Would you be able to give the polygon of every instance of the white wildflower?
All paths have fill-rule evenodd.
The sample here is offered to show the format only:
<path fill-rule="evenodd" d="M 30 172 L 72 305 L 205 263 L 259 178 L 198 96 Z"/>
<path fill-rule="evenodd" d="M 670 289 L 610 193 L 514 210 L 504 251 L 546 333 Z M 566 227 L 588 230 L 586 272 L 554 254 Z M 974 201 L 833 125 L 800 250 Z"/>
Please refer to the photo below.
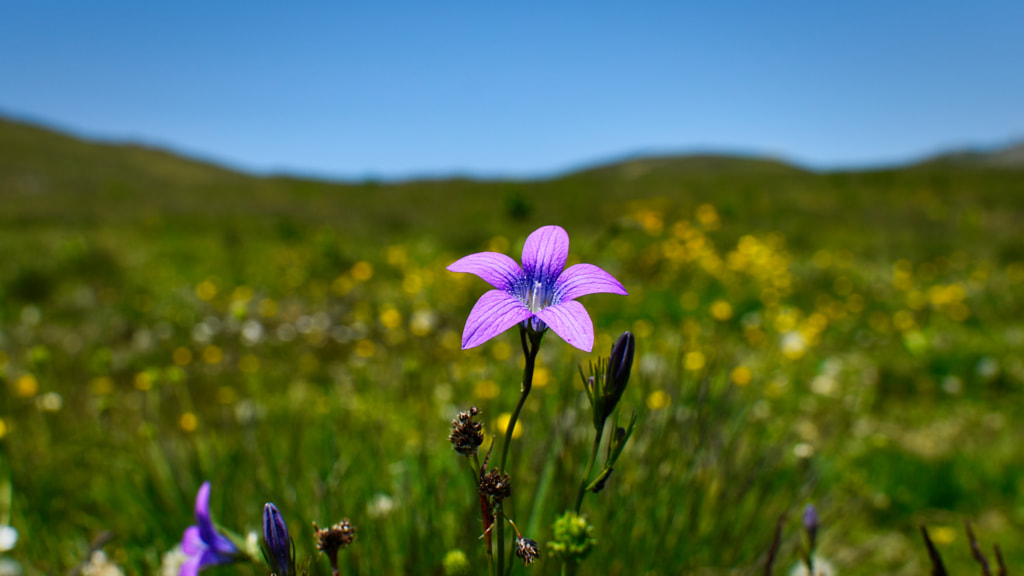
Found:
<path fill-rule="evenodd" d="M 88 563 L 82 568 L 81 573 L 84 576 L 124 576 L 124 572 L 113 562 L 109 560 L 105 553 L 101 550 L 95 550 L 90 557 Z"/>
<path fill-rule="evenodd" d="M 386 494 L 379 493 L 376 494 L 368 505 L 368 515 L 372 518 L 380 518 L 388 516 L 393 511 L 396 506 L 396 504 L 393 498 Z"/>
<path fill-rule="evenodd" d="M 6 557 L 0 557 L 0 576 L 21 576 L 23 572 L 21 564 L 12 558 Z"/>
<path fill-rule="evenodd" d="M 163 554 L 160 571 L 161 576 L 179 576 L 182 564 L 187 560 L 187 556 L 183 552 L 180 544 L 177 545 Z"/>
<path fill-rule="evenodd" d="M 0 552 L 4 552 L 13 549 L 17 542 L 18 538 L 18 534 L 17 530 L 10 526 L 0 526 Z"/>
<path fill-rule="evenodd" d="M 813 576 L 836 576 L 837 572 L 834 566 L 826 559 L 816 555 L 813 560 L 814 573 Z M 789 576 L 811 576 L 805 563 L 801 560 L 789 571 Z"/>

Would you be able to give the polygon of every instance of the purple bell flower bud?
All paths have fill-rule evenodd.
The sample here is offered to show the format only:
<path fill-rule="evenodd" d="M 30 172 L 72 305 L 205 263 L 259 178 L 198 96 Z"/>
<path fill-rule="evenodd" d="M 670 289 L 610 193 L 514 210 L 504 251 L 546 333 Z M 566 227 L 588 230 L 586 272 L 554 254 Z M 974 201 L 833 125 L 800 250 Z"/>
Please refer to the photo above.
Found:
<path fill-rule="evenodd" d="M 267 503 L 264 508 L 263 517 L 263 531 L 264 555 L 273 573 L 277 576 L 292 576 L 296 574 L 294 559 L 294 549 L 283 516 L 273 503 Z"/>
<path fill-rule="evenodd" d="M 804 528 L 808 535 L 812 549 L 814 547 L 816 536 L 820 523 L 820 519 L 817 510 L 813 504 L 808 504 L 803 511 L 802 522 Z"/>
<path fill-rule="evenodd" d="M 604 406 L 605 416 L 609 415 L 614 409 L 622 395 L 629 380 L 635 352 L 635 337 L 627 331 L 622 333 L 613 346 L 606 373 Z"/>

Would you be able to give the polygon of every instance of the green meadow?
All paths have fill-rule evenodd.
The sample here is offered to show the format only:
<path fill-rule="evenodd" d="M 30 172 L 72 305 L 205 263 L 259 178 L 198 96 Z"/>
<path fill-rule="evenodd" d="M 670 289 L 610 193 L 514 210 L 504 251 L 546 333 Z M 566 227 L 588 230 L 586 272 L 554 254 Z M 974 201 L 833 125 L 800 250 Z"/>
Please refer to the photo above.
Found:
<path fill-rule="evenodd" d="M 813 502 L 822 516 L 818 553 L 842 574 L 927 574 L 931 569 L 919 527 L 925 524 L 951 573 L 979 572 L 962 526 L 969 520 L 991 562 L 996 542 L 1011 569 L 1024 564 L 1024 444 L 1020 429 L 1024 392 L 1024 169 L 995 155 L 958 155 L 886 170 L 815 172 L 774 160 L 717 156 L 636 158 L 540 180 L 488 181 L 469 179 L 342 183 L 296 177 L 254 177 L 153 149 L 85 142 L 29 125 L 0 120 L 0 525 L 13 525 L 21 537 L 1 558 L 19 562 L 25 575 L 71 573 L 96 544 L 128 574 L 155 574 L 191 523 L 197 488 L 209 479 L 214 519 L 243 539 L 259 529 L 263 503 L 274 502 L 286 517 L 300 558 L 315 554 L 313 528 L 349 518 L 358 538 L 341 556 L 342 574 L 445 574 L 445 556 L 461 549 L 477 574 L 485 574 L 479 499 L 464 460 L 447 441 L 451 419 L 477 405 L 488 436 L 499 436 L 518 398 L 523 360 L 515 329 L 473 350 L 460 350 L 462 327 L 476 299 L 491 287 L 477 277 L 444 270 L 463 255 L 491 249 L 519 259 L 524 239 L 539 226 L 557 223 L 571 236 L 570 261 L 594 263 L 616 276 L 631 294 L 581 297 L 596 326 L 595 352 L 587 355 L 548 333 L 509 461 L 515 492 L 505 509 L 541 548 L 541 560 L 514 573 L 558 574 L 562 567 L 546 554 L 553 521 L 574 502 L 594 432 L 578 368 L 606 355 L 625 329 L 637 336 L 636 364 L 618 411 L 625 422 L 635 410 L 639 423 L 604 490 L 583 502 L 598 544 L 580 568 L 581 575 L 762 574 L 779 516 L 786 517 L 775 573 L 787 574 L 800 558 L 802 507 Z M 258 565 L 211 567 L 210 574 L 266 574 Z M 313 574 L 331 573 L 322 555 L 310 566 Z"/>

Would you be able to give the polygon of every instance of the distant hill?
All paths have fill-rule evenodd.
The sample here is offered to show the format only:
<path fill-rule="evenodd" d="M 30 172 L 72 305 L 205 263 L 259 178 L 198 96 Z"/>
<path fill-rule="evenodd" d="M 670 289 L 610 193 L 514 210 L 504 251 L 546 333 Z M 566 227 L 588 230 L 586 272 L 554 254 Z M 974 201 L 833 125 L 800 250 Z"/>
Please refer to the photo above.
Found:
<path fill-rule="evenodd" d="M 1010 146 L 991 150 L 978 150 L 968 149 L 944 153 L 932 157 L 920 162 L 918 166 L 982 167 L 989 168 L 1024 169 L 1024 141 Z"/>
<path fill-rule="evenodd" d="M 714 154 L 701 153 L 697 154 L 646 156 L 637 156 L 618 161 L 600 164 L 571 173 L 573 175 L 582 175 L 598 177 L 620 177 L 630 179 L 648 175 L 667 176 L 700 173 L 794 173 L 802 170 L 794 166 L 779 160 L 753 156 Z"/>
<path fill-rule="evenodd" d="M 394 182 L 335 182 L 290 176 L 254 176 L 146 146 L 91 142 L 46 128 L 0 117 L 0 237 L 48 239 L 54 232 L 92 234 L 116 229 L 143 236 L 188 233 L 194 238 L 232 238 L 256 241 L 304 237 L 328 226 L 353 241 L 385 242 L 422 236 L 463 251 L 475 249 L 498 234 L 521 239 L 538 225 L 559 223 L 581 237 L 607 239 L 635 225 L 637 210 L 655 210 L 667 222 L 693 217 L 700 204 L 712 204 L 721 216 L 720 241 L 733 242 L 745 234 L 781 232 L 792 248 L 813 251 L 823 247 L 879 253 L 888 258 L 942 254 L 972 248 L 998 260 L 1024 259 L 1024 240 L 1018 223 L 1024 220 L 1024 144 L 1000 150 L 946 154 L 904 168 L 815 172 L 771 158 L 706 154 L 636 157 L 600 164 L 547 179 L 488 181 L 460 178 Z"/>
<path fill-rule="evenodd" d="M 56 184 L 51 179 L 72 180 L 77 189 L 87 189 L 111 174 L 125 180 L 140 179 L 193 186 L 240 178 L 267 179 L 237 172 L 214 163 L 183 156 L 159 148 L 131 143 L 113 143 L 85 140 L 45 127 L 0 116 L 0 194 L 10 193 L 12 188 L 24 192 L 42 192 Z M 758 156 L 700 153 L 672 155 L 637 155 L 566 172 L 562 177 L 580 176 L 625 178 L 630 179 L 649 175 L 666 176 L 702 173 L 709 174 L 732 173 L 793 173 L 801 169 L 782 161 Z M 300 176 L 287 179 L 303 180 Z"/>
<path fill-rule="evenodd" d="M 87 141 L 46 128 L 0 117 L 0 196 L 15 193 L 39 193 L 71 187 L 80 191 L 88 191 L 95 187 L 110 184 L 110 179 L 176 186 L 191 186 L 238 177 L 230 171 L 212 164 L 186 158 L 163 150 L 132 144 L 115 144 Z"/>

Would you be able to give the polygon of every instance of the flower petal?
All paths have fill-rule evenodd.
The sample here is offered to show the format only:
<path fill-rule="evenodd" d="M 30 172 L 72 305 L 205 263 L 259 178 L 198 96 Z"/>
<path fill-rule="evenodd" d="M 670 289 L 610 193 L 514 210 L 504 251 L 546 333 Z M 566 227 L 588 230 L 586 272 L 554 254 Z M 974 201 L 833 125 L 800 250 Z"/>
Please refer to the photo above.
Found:
<path fill-rule="evenodd" d="M 519 265 L 511 258 L 503 254 L 492 252 L 482 252 L 463 257 L 447 267 L 448 271 L 475 274 L 497 289 L 502 290 L 509 290 L 524 274 Z"/>
<path fill-rule="evenodd" d="M 523 269 L 526 276 L 531 282 L 554 282 L 563 271 L 568 257 L 569 247 L 569 237 L 566 231 L 559 226 L 552 225 L 539 228 L 528 237 L 524 245 L 522 256 Z"/>
<path fill-rule="evenodd" d="M 622 295 L 629 295 L 621 283 L 610 274 L 599 267 L 591 264 L 576 264 L 562 272 L 555 284 L 556 302 L 562 302 L 575 299 L 581 296 L 597 293 L 610 293 Z"/>
<path fill-rule="evenodd" d="M 201 537 L 197 526 L 190 526 L 184 532 L 181 545 L 183 553 L 189 556 L 197 555 L 207 548 L 206 544 L 203 541 Z"/>
<path fill-rule="evenodd" d="M 201 555 L 197 554 L 188 558 L 181 566 L 179 572 L 179 576 L 197 576 L 200 569 Z"/>
<path fill-rule="evenodd" d="M 583 305 L 575 301 L 567 301 L 545 308 L 535 314 L 556 333 L 569 344 L 585 352 L 592 352 L 594 340 L 594 330 L 592 320 Z"/>
<path fill-rule="evenodd" d="M 209 513 L 209 505 L 210 483 L 207 481 L 201 486 L 196 498 L 195 513 L 199 537 L 206 546 L 221 554 L 233 554 L 237 552 L 237 548 L 229 539 L 217 532 Z"/>
<path fill-rule="evenodd" d="M 491 290 L 482 295 L 470 313 L 465 326 L 462 341 L 462 348 L 467 349 L 475 347 L 498 335 L 518 323 L 532 316 L 530 310 L 515 297 L 506 292 L 499 290 Z"/>
<path fill-rule="evenodd" d="M 235 560 L 232 556 L 219 554 L 217 552 L 207 549 L 200 555 L 199 566 L 200 570 L 201 570 L 207 567 L 222 564 L 230 563 Z"/>
<path fill-rule="evenodd" d="M 216 533 L 209 512 L 209 498 L 211 486 L 209 481 L 202 484 L 196 496 L 195 509 L 195 516 L 200 536 L 203 542 L 210 543 L 215 539 Z"/>
<path fill-rule="evenodd" d="M 210 549 L 214 552 L 227 558 L 230 558 L 238 553 L 237 547 L 224 535 L 217 533 L 216 538 L 210 545 Z"/>

